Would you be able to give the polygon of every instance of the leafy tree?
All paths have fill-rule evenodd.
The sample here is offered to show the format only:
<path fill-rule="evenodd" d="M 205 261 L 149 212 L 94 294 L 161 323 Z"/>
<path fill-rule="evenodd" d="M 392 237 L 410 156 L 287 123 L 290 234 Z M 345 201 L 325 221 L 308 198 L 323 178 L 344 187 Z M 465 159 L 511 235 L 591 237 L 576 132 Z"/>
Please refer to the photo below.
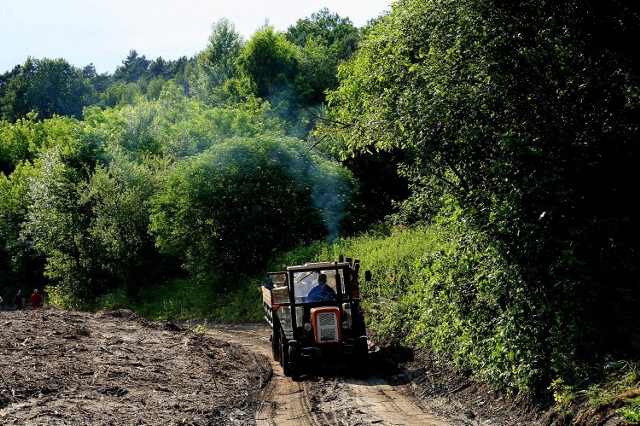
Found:
<path fill-rule="evenodd" d="M 17 165 L 10 175 L 0 174 L 0 289 L 3 285 L 6 290 L 10 289 L 12 293 L 23 284 L 27 282 L 34 286 L 41 286 L 43 278 L 37 274 L 43 270 L 43 259 L 37 255 L 20 237 L 21 227 L 26 220 L 30 203 L 30 189 L 31 179 L 34 174 L 34 169 L 28 161 Z"/>
<path fill-rule="evenodd" d="M 244 42 L 241 35 L 236 30 L 234 24 L 228 20 L 223 18 L 218 21 L 213 25 L 212 33 L 209 37 L 209 43 L 205 50 L 199 53 L 196 58 L 196 77 L 192 83 L 191 91 L 200 99 L 207 100 L 214 95 L 212 100 L 217 103 L 223 95 L 219 94 L 224 83 L 236 74 L 236 63 L 241 51 Z"/>
<path fill-rule="evenodd" d="M 240 72 L 249 77 L 255 82 L 257 89 L 257 96 L 266 99 L 276 94 L 279 90 L 292 84 L 298 69 L 299 51 L 294 45 L 287 41 L 284 35 L 275 32 L 272 26 L 257 31 L 244 47 L 238 59 L 238 64 Z"/>
<path fill-rule="evenodd" d="M 156 125 L 156 115 L 160 114 L 160 105 L 154 101 L 148 101 L 142 97 L 137 97 L 132 104 L 113 109 L 103 111 L 98 108 L 87 109 L 85 122 L 89 125 L 87 130 L 95 137 L 94 142 L 105 153 L 105 161 L 109 161 L 112 152 L 123 151 L 133 159 L 140 161 L 147 155 L 159 155 L 162 151 L 158 137 L 159 130 Z"/>
<path fill-rule="evenodd" d="M 171 272 L 171 259 L 162 258 L 154 247 L 154 242 L 147 230 L 149 223 L 148 201 L 158 188 L 162 180 L 164 167 L 160 168 L 147 164 L 142 165 L 131 162 L 124 156 L 116 156 L 108 166 L 98 166 L 86 182 L 78 187 L 80 207 L 90 216 L 86 232 L 96 247 L 93 262 L 113 280 L 102 288 L 92 288 L 93 293 L 124 286 L 132 296 L 144 286 L 152 284 L 164 272 Z M 160 161 L 159 165 L 166 166 Z"/>
<path fill-rule="evenodd" d="M 286 38 L 301 49 L 299 70 L 295 80 L 295 90 L 306 104 L 317 104 L 325 101 L 325 90 L 330 89 L 335 89 L 337 84 L 337 67 L 339 62 L 348 58 L 356 49 L 359 38 L 359 31 L 348 18 L 342 18 L 337 14 L 332 13 L 326 8 L 312 14 L 310 18 L 301 19 L 285 33 Z"/>
<path fill-rule="evenodd" d="M 17 76 L 20 72 L 21 66 L 17 64 L 12 70 L 0 75 L 0 99 L 3 99 L 5 97 L 8 87 L 10 81 Z"/>
<path fill-rule="evenodd" d="M 185 96 L 177 85 L 171 81 L 165 83 L 157 100 L 150 100 L 140 97 L 136 98 L 131 105 L 105 110 L 94 108 L 87 109 L 85 121 L 95 136 L 95 144 L 100 146 L 106 154 L 108 160 L 111 151 L 122 150 L 133 159 L 141 161 L 150 154 L 158 155 L 174 160 L 200 153 L 212 146 L 232 136 L 241 136 L 250 137 L 263 132 L 272 132 L 281 133 L 281 126 L 278 120 L 270 118 L 269 105 L 248 102 L 239 107 L 213 107 Z"/>
<path fill-rule="evenodd" d="M 235 25 L 226 19 L 221 19 L 214 24 L 207 48 L 198 56 L 202 61 L 204 66 L 208 68 L 214 79 L 220 83 L 234 74 L 236 69 L 236 61 L 241 51 L 244 42 L 242 37 L 235 28 Z"/>
<path fill-rule="evenodd" d="M 143 95 L 145 89 L 143 85 L 139 83 L 132 83 L 118 82 L 109 86 L 105 91 L 100 94 L 100 100 L 99 105 L 105 107 L 112 107 L 130 105 L 134 103 L 138 97 Z"/>
<path fill-rule="evenodd" d="M 179 78 L 184 72 L 186 65 L 189 61 L 189 60 L 185 55 L 176 60 L 166 60 L 161 57 L 159 57 L 149 62 L 146 72 L 143 73 L 143 78 L 149 81 L 160 78 L 166 81 L 176 78 Z"/>
<path fill-rule="evenodd" d="M 171 174 L 165 188 L 154 200 L 151 227 L 161 251 L 183 258 L 186 269 L 194 273 L 228 272 L 238 269 L 245 272 L 258 270 L 274 254 L 322 236 L 340 218 L 336 215 L 344 207 L 350 186 L 349 178 L 339 167 L 316 156 L 303 157 L 304 146 L 297 140 L 258 136 L 251 139 L 235 138 L 214 147 L 189 161 L 179 164 Z"/>
<path fill-rule="evenodd" d="M 173 265 L 159 256 L 147 231 L 149 219 L 146 207 L 151 194 L 156 191 L 158 179 L 162 174 L 146 166 L 136 165 L 121 158 L 117 159 L 109 166 L 98 166 L 90 173 L 70 167 L 57 146 L 43 152 L 35 164 L 35 170 L 29 182 L 29 199 L 21 228 L 20 241 L 46 260 L 44 275 L 51 281 L 48 287 L 52 300 L 56 305 L 69 308 L 82 306 L 108 290 L 125 287 L 132 294 L 153 280 L 167 267 L 158 268 L 155 264 Z"/>
<path fill-rule="evenodd" d="M 294 25 L 289 27 L 286 33 L 287 40 L 303 48 L 310 40 L 321 40 L 335 51 L 338 59 L 343 60 L 349 58 L 356 49 L 359 38 L 359 31 L 348 18 L 341 18 L 337 13 L 331 13 L 329 9 L 324 8 L 319 11 L 311 14 L 310 18 L 300 19 Z"/>
<path fill-rule="evenodd" d="M 185 87 L 184 78 L 191 61 L 184 56 L 174 61 L 168 61 L 160 57 L 151 61 L 146 59 L 145 55 L 139 56 L 136 51 L 132 50 L 121 66 L 116 69 L 112 79 L 114 83 L 104 90 L 101 97 L 103 106 L 113 106 L 131 104 L 138 95 L 145 95 L 151 99 L 159 97 L 164 82 L 171 80 Z"/>
<path fill-rule="evenodd" d="M 14 124 L 4 121 L 0 121 L 0 171 L 9 175 L 21 161 L 33 158 L 33 153 L 31 147 L 35 142 L 38 137 L 38 130 L 39 126 L 36 122 L 37 114 L 33 113 L 29 113 L 25 118 L 17 120 Z"/>
<path fill-rule="evenodd" d="M 165 80 L 161 77 L 157 77 L 150 80 L 148 84 L 146 90 L 147 99 L 151 100 L 158 99 L 162 92 L 165 84 Z"/>
<path fill-rule="evenodd" d="M 28 58 L 23 65 L 19 67 L 18 73 L 9 79 L 0 102 L 3 119 L 12 122 L 24 117 L 31 111 L 35 111 L 40 119 L 50 118 L 54 115 L 66 115 L 81 118 L 83 107 L 93 103 L 96 98 L 96 93 L 91 81 L 83 75 L 83 71 L 72 66 L 63 59 L 39 59 Z"/>
<path fill-rule="evenodd" d="M 98 74 L 93 64 L 89 64 L 82 69 L 82 73 L 85 78 L 90 80 L 97 93 L 100 94 L 107 90 L 109 86 L 113 83 L 113 77 L 107 73 Z"/>
<path fill-rule="evenodd" d="M 29 113 L 26 118 L 20 119 L 13 124 L 5 122 L 0 122 L 0 168 L 6 173 L 10 173 L 21 162 L 26 160 L 33 161 L 41 151 L 55 146 L 59 146 L 63 155 L 69 158 L 76 158 L 78 162 L 89 161 L 93 154 L 93 147 L 84 142 L 82 123 L 71 117 L 58 116 L 40 122 L 35 113 Z"/>
<path fill-rule="evenodd" d="M 334 49 L 330 48 L 319 39 L 309 39 L 300 52 L 299 72 L 295 79 L 295 88 L 301 97 L 303 101 L 309 104 L 316 104 L 324 102 L 325 98 L 325 91 L 328 89 L 335 89 L 338 83 L 337 74 L 338 59 Z"/>
<path fill-rule="evenodd" d="M 28 180 L 15 188 L 28 188 L 28 193 L 22 193 L 21 200 L 28 199 L 27 203 L 22 202 L 24 214 L 22 222 L 14 225 L 20 228 L 19 250 L 12 255 L 18 261 L 27 266 L 35 260 L 45 259 L 45 275 L 68 296 L 73 296 L 64 303 L 69 307 L 79 298 L 85 298 L 92 294 L 91 289 L 103 286 L 108 277 L 102 275 L 94 260 L 99 258 L 95 245 L 86 233 L 87 225 L 91 219 L 80 203 L 78 190 L 89 174 L 96 158 L 95 142 L 85 132 L 84 123 L 69 117 L 57 117 L 30 124 L 35 131 L 22 134 L 28 140 L 30 163 L 19 163 L 9 178 L 18 183 L 23 180 L 14 180 L 14 175 L 19 177 L 26 176 Z M 25 127 L 25 123 L 17 123 L 14 127 L 17 131 Z"/>
<path fill-rule="evenodd" d="M 407 155 L 403 173 L 412 181 L 413 197 L 405 206 L 406 217 L 428 220 L 445 211 L 456 212 L 492 237 L 488 240 L 523 276 L 517 284 L 504 283 L 504 309 L 528 306 L 539 323 L 528 328 L 529 339 L 542 342 L 539 361 L 532 367 L 540 373 L 527 382 L 540 390 L 547 388 L 546 375 L 571 375 L 579 364 L 602 361 L 605 355 L 638 354 L 640 337 L 628 313 L 640 298 L 638 282 L 638 210 L 628 202 L 628 194 L 633 193 L 633 170 L 640 153 L 636 144 L 639 112 L 637 55 L 622 47 L 625 35 L 636 34 L 640 27 L 635 8 L 617 1 L 602 7 L 599 2 L 503 1 L 402 0 L 394 4 L 392 13 L 370 29 L 354 60 L 340 69 L 341 87 L 328 96 L 334 119 L 333 136 L 343 141 L 347 153 L 402 149 Z M 612 25 L 614 31 L 597 31 Z"/>
<path fill-rule="evenodd" d="M 32 178 L 28 214 L 21 236 L 38 253 L 46 258 L 45 274 L 55 285 L 54 298 L 64 298 L 61 304 L 66 307 L 77 306 L 78 300 L 87 299 L 91 293 L 90 288 L 97 284 L 92 279 L 104 279 L 94 267 L 93 261 L 97 252 L 90 238 L 85 234 L 86 218 L 81 212 L 76 188 L 82 177 L 81 173 L 67 166 L 62 160 L 59 150 L 55 148 L 46 152 L 36 163 L 37 174 Z"/>

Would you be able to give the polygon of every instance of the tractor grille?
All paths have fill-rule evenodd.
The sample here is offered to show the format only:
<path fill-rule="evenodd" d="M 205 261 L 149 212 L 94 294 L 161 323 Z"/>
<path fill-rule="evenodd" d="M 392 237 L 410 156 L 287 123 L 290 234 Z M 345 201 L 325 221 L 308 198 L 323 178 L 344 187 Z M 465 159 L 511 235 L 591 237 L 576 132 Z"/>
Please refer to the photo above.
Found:
<path fill-rule="evenodd" d="M 337 316 L 335 312 L 323 312 L 317 314 L 316 320 L 317 328 L 317 338 L 318 342 L 335 342 L 339 341 L 339 326 Z"/>

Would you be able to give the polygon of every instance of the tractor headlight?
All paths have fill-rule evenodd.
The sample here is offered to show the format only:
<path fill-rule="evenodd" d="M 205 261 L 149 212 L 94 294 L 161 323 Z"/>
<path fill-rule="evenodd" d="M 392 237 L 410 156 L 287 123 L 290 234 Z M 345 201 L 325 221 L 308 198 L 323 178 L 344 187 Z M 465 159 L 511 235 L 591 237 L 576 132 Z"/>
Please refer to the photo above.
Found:
<path fill-rule="evenodd" d="M 311 324 L 307 322 L 308 323 L 304 323 L 304 328 L 307 332 L 312 330 L 312 326 Z"/>

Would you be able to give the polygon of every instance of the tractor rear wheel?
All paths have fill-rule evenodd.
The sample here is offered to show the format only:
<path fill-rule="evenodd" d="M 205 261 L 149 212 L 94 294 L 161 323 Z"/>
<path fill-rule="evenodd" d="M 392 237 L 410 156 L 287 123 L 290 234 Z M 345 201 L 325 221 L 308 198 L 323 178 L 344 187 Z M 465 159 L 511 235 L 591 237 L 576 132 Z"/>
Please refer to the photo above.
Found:
<path fill-rule="evenodd" d="M 280 334 L 277 330 L 273 330 L 271 335 L 271 339 L 272 353 L 274 361 L 279 362 L 280 360 Z"/>

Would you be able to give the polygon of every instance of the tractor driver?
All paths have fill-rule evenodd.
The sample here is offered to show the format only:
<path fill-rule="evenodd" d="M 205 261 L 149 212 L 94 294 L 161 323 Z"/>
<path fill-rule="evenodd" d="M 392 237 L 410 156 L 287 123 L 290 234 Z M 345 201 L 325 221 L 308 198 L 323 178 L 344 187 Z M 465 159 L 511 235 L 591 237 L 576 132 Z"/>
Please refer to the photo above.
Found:
<path fill-rule="evenodd" d="M 321 273 L 318 277 L 318 285 L 311 290 L 308 295 L 306 300 L 310 302 L 319 301 L 324 301 L 335 300 L 336 296 L 334 289 L 327 284 L 327 278 L 326 274 Z"/>

